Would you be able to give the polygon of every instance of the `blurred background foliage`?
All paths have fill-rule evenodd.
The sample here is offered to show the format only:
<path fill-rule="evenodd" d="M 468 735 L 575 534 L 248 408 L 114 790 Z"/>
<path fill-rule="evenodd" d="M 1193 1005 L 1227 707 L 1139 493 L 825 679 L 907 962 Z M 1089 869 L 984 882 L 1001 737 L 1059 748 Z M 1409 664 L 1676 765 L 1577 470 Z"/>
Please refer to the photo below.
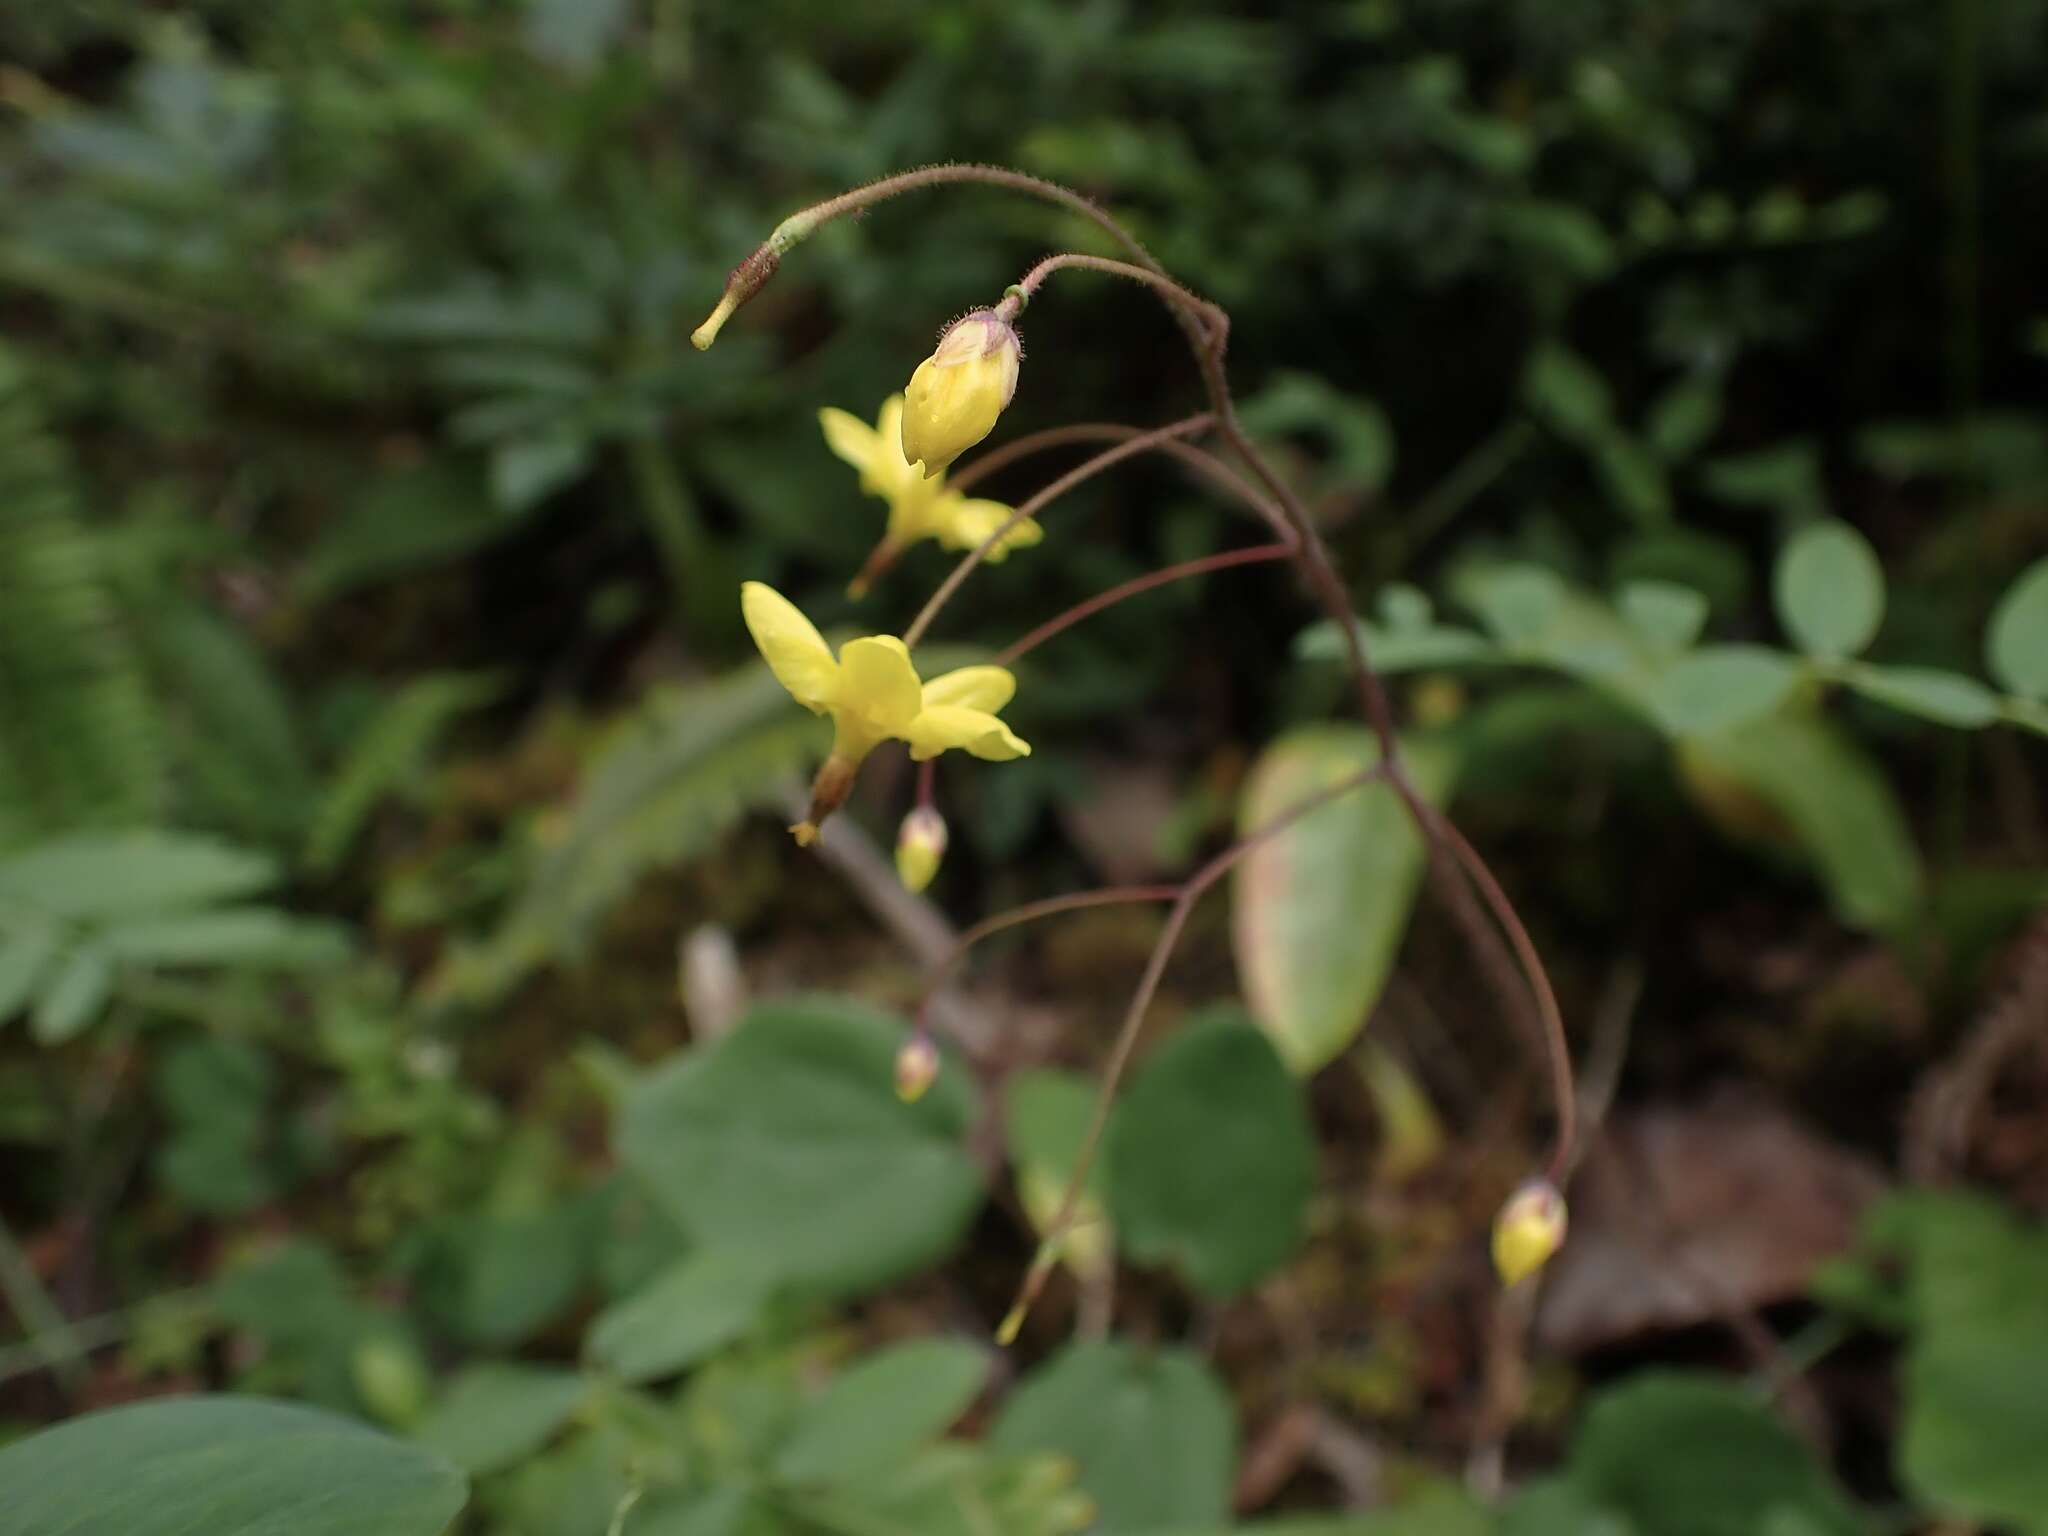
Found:
<path fill-rule="evenodd" d="M 0 4 L 0 1159 L 0 1417 L 22 1429 L 174 1387 L 292 1395 L 411 1435 L 476 1478 L 466 1528 L 499 1533 L 1183 1529 L 1385 1503 L 1345 1531 L 1854 1531 L 1921 1515 L 2044 1531 L 2048 1085 L 2048 409 L 2048 4 L 2034 0 L 1325 0 L 1272 6 L 636 0 L 7 0 Z M 1100 198 L 1184 281 L 1227 307 L 1243 414 L 1317 512 L 1392 681 L 1426 782 L 1504 874 L 1560 984 L 1598 1115 L 1580 1231 L 1536 1313 L 1488 1288 L 1479 1233 L 1543 1135 L 1542 1076 L 1379 803 L 1274 850 L 1196 920 L 1056 1285 L 1013 1356 L 980 1353 L 1071 1167 L 1090 1079 L 1154 920 L 1108 912 L 996 947 L 960 1007 L 969 1054 L 913 1112 L 886 1091 L 895 1027 L 946 924 L 1071 886 L 1179 874 L 1275 795 L 1367 750 L 1348 730 L 1290 731 L 1339 707 L 1335 637 L 1271 568 L 1169 589 L 1092 620 L 1030 659 L 1014 717 L 1034 757 L 940 776 L 955 849 L 929 907 L 883 891 L 864 842 L 816 879 L 779 827 L 823 739 L 750 661 L 737 582 L 772 581 L 828 629 L 897 629 L 946 567 L 921 546 L 857 605 L 841 590 L 882 526 L 814 424 L 828 404 L 870 420 L 944 324 L 1053 250 L 1101 248 L 1086 222 L 979 187 L 924 194 L 817 234 L 705 355 L 683 339 L 781 216 L 855 182 L 938 159 L 1012 164 Z M 1051 508 L 1046 543 L 983 572 L 940 634 L 966 656 L 1120 580 L 1237 540 L 1235 517 L 1167 466 L 1137 463 Z M 1033 304 L 1022 386 L 995 439 L 1077 420 L 1171 420 L 1200 399 L 1169 319 L 1137 291 L 1076 272 Z M 878 758 L 847 818 L 887 842 L 909 781 Z M 981 491 L 1021 501 L 1046 473 L 1026 463 Z"/>

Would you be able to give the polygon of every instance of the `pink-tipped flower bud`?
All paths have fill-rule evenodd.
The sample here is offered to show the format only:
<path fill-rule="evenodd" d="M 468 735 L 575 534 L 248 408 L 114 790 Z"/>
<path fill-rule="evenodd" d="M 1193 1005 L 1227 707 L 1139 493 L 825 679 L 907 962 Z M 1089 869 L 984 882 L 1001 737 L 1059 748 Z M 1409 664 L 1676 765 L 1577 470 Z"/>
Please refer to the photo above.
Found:
<path fill-rule="evenodd" d="M 917 367 L 906 390 L 900 442 L 906 462 L 921 464 L 926 479 L 941 473 L 960 454 L 986 438 L 1014 394 L 1021 363 L 1021 344 L 1013 326 L 993 310 L 977 310 L 959 319 L 943 334 L 933 354 Z"/>
<path fill-rule="evenodd" d="M 939 1074 L 941 1061 L 936 1045 L 928 1034 L 920 1028 L 910 1036 L 899 1049 L 894 1064 L 895 1091 L 900 1100 L 907 1104 L 917 1102 L 931 1086 Z"/>
<path fill-rule="evenodd" d="M 943 817 L 933 806 L 921 805 L 908 812 L 901 822 L 895 852 L 896 867 L 902 883 L 909 892 L 920 893 L 928 887 L 939 869 L 948 844 L 948 827 Z"/>
<path fill-rule="evenodd" d="M 1492 1257 L 1503 1284 L 1511 1286 L 1536 1273 L 1554 1256 L 1565 1240 L 1568 1222 L 1566 1201 L 1547 1179 L 1533 1179 L 1520 1186 L 1502 1206 L 1492 1229 Z"/>

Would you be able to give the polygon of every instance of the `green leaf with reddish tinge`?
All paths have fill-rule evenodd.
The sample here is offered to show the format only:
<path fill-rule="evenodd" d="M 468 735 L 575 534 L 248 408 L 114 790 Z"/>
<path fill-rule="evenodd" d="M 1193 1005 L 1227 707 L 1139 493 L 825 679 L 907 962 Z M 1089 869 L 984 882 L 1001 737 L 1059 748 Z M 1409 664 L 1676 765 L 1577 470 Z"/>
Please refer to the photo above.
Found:
<path fill-rule="evenodd" d="M 1256 1019 L 1293 1072 L 1310 1073 L 1342 1052 L 1363 1028 L 1391 973 L 1425 865 L 1425 844 L 1394 790 L 1375 783 L 1333 801 L 1251 850 L 1233 876 L 1233 942 L 1242 989 Z M 1327 726 L 1292 732 L 1273 743 L 1254 765 L 1240 806 L 1240 827 L 1252 831 L 1312 794 L 1379 761 L 1376 742 L 1364 728 Z M 1403 748 L 1410 780 L 1431 804 L 1445 801 L 1455 776 L 1455 759 L 1443 744 L 1424 741 Z"/>

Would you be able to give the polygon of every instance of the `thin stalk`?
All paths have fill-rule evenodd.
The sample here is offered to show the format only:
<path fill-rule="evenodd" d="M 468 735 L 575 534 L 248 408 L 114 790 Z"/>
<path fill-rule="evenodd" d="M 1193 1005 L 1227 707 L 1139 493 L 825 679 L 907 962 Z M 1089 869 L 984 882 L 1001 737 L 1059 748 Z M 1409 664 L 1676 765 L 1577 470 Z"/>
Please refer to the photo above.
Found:
<path fill-rule="evenodd" d="M 906 647 L 914 649 L 936 616 L 985 557 L 1013 528 L 1070 490 L 1123 461 L 1154 448 L 1157 443 L 1198 433 L 1212 424 L 1212 417 L 1203 413 L 1139 435 L 1106 450 L 1073 468 L 1018 506 L 1011 515 L 961 560 L 923 607 L 902 637 Z"/>
<path fill-rule="evenodd" d="M 1228 320 L 1222 309 L 1156 270 L 1104 258 L 1076 253 L 1064 253 L 1046 258 L 1032 268 L 995 309 L 1003 320 L 1014 320 L 1047 277 L 1060 270 L 1082 270 L 1122 277 L 1151 287 L 1170 303 L 1199 318 L 1206 341 L 1227 334 Z"/>
<path fill-rule="evenodd" d="M 1076 624 L 1123 601 L 1172 582 L 1239 566 L 1290 558 L 1296 553 L 1291 543 L 1278 543 L 1232 550 L 1186 561 L 1136 577 L 1098 594 L 1049 619 L 992 657 L 994 665 L 1006 666 Z"/>
<path fill-rule="evenodd" d="M 1198 900 L 1244 857 L 1315 811 L 1360 788 L 1389 776 L 1385 761 L 1349 775 L 1285 809 L 1210 860 L 1178 887 L 1172 908 L 1129 1003 L 1104 1070 L 1104 1091 L 1098 1093 L 1061 1201 L 1009 1311 L 996 1332 L 999 1344 L 1012 1343 L 1057 1260 L 1059 1247 L 1072 1226 L 1086 1178 L 1100 1144 L 1114 1097 L 1113 1089 L 1128 1064 L 1144 1020 L 1172 954 Z"/>
<path fill-rule="evenodd" d="M 1052 916 L 1093 907 L 1177 900 L 1182 888 L 1174 884 L 1102 888 L 1060 895 L 1027 903 L 986 918 L 962 933 L 948 953 L 931 969 L 916 1016 L 918 1030 L 927 1028 L 927 1015 L 941 986 L 974 946 L 1001 931 Z"/>
<path fill-rule="evenodd" d="M 1013 440 L 981 456 L 951 479 L 949 488 L 964 492 L 992 473 L 1030 455 L 1058 447 L 1091 442 L 1122 443 L 1143 434 L 1143 429 L 1121 424 L 1087 423 L 1049 429 Z M 1291 540 L 1294 533 L 1283 512 L 1224 461 L 1191 442 L 1176 438 L 1154 443 L 1154 450 L 1180 461 L 1203 476 L 1211 485 L 1256 513 L 1273 528 L 1278 536 Z"/>
<path fill-rule="evenodd" d="M 26 1337 L 26 1345 L 48 1366 L 68 1393 L 75 1394 L 84 1384 L 84 1347 L 48 1291 L 4 1218 L 0 1218 L 0 1288 Z"/>

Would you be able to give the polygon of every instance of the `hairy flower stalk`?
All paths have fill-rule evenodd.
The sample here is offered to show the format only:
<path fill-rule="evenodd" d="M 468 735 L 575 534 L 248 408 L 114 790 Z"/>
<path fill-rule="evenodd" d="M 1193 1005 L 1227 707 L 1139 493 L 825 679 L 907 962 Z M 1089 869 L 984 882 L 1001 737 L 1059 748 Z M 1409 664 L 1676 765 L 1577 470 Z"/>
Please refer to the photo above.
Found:
<path fill-rule="evenodd" d="M 1158 451 L 1181 457 L 1269 520 L 1280 542 L 1185 563 L 1108 591 L 1041 625 L 1002 653 L 1011 660 L 1094 612 L 1169 580 L 1269 559 L 1290 558 L 1342 638 L 1359 706 L 1379 742 L 1380 763 L 1298 802 L 1220 853 L 1178 886 L 1114 888 L 1033 902 L 975 925 L 933 972 L 911 1046 L 922 1038 L 931 996 L 972 944 L 1001 929 L 1054 913 L 1119 901 L 1170 901 L 1172 905 L 1109 1054 L 1080 1155 L 998 1338 L 1008 1343 L 1045 1282 L 1075 1216 L 1089 1166 L 1149 1005 L 1195 902 L 1253 848 L 1340 796 L 1384 779 L 1424 835 L 1477 900 L 1450 902 L 1451 915 L 1482 954 L 1498 943 L 1486 915 L 1506 938 L 1542 1022 L 1556 1108 L 1551 1178 L 1528 1186 L 1504 1207 L 1495 1247 L 1503 1277 L 1513 1282 L 1549 1257 L 1563 1233 L 1563 1204 L 1554 1187 L 1569 1166 L 1575 1137 L 1573 1085 L 1562 1019 L 1536 949 L 1498 881 L 1448 818 L 1423 801 L 1406 774 L 1389 699 L 1352 618 L 1349 595 L 1305 506 L 1248 436 L 1238 419 L 1223 363 L 1229 332 L 1228 314 L 1171 279 L 1144 247 L 1098 206 L 1058 185 L 996 167 L 946 164 L 881 179 L 794 214 L 731 275 L 718 307 L 692 339 L 701 347 L 772 276 L 782 252 L 825 222 L 910 191 L 952 183 L 980 183 L 1052 201 L 1092 221 L 1122 247 L 1128 261 L 1067 252 L 1041 261 L 990 310 L 976 311 L 949 329 L 906 393 L 902 455 L 929 475 L 987 436 L 1014 391 L 1021 352 L 1011 323 L 1051 274 L 1070 269 L 1136 281 L 1158 296 L 1183 332 L 1209 399 L 1206 412 L 1150 431 L 1118 427 L 1061 428 L 997 451 L 954 480 L 957 492 L 1000 463 L 1055 442 L 1112 441 L 1105 449 L 1024 502 L 968 552 L 895 644 L 903 662 L 972 570 L 1033 514 L 1074 485 L 1140 453 Z M 1213 431 L 1250 473 L 1252 484 L 1189 440 Z M 920 778 L 919 805 L 931 806 L 929 763 Z M 815 702 L 784 678 L 798 700 L 823 713 L 831 701 Z"/>

